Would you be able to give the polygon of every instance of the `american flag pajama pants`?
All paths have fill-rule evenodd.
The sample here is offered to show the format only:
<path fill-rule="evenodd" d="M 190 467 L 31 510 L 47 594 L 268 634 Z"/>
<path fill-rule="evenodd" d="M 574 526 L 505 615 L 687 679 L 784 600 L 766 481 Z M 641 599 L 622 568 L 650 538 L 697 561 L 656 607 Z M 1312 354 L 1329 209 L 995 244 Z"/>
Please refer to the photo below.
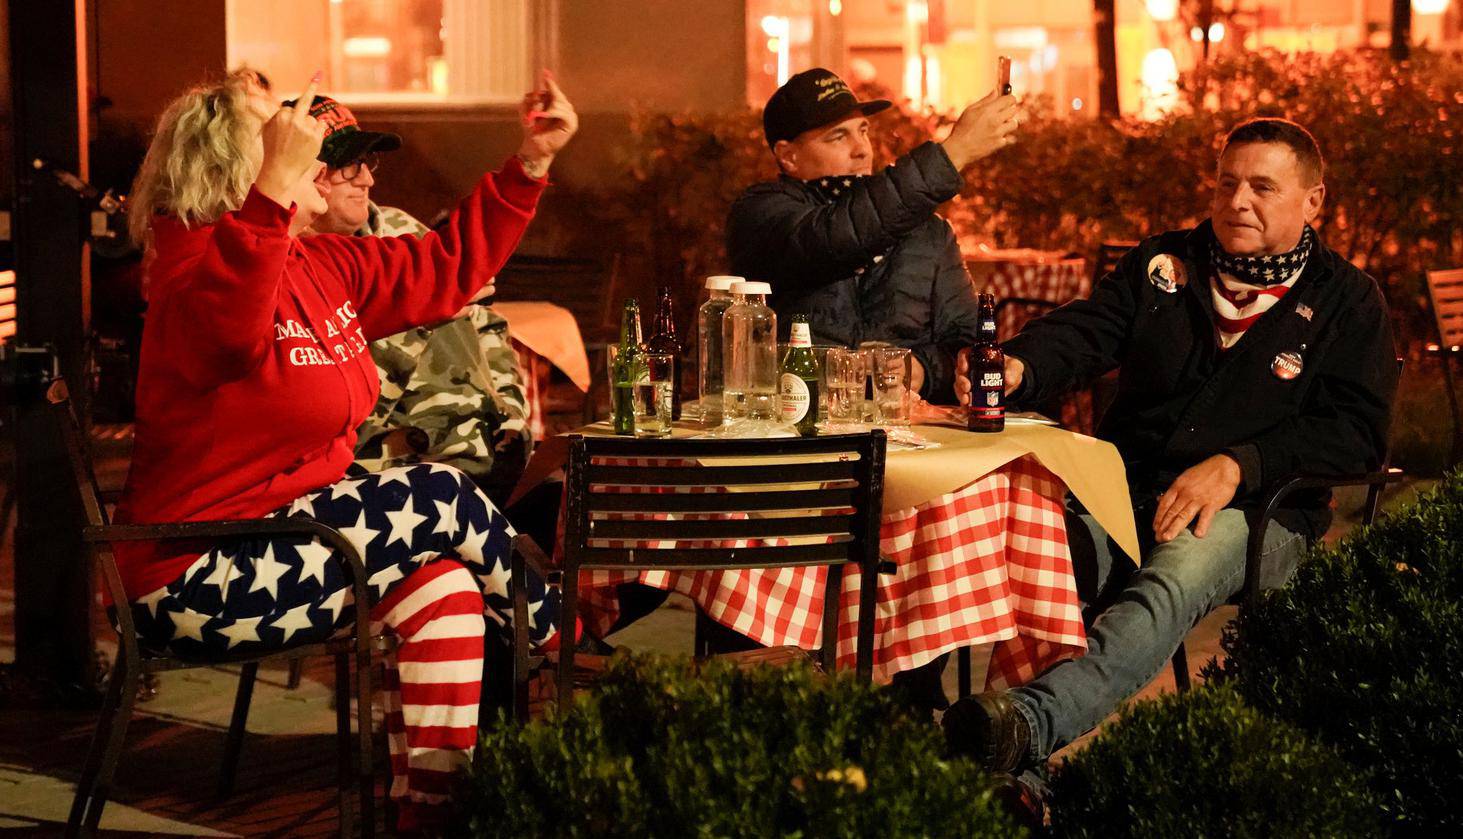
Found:
<path fill-rule="evenodd" d="M 515 530 L 466 475 L 448 465 L 420 464 L 349 477 L 301 498 L 270 515 L 308 517 L 336 528 L 358 548 L 367 568 L 374 632 L 388 626 L 401 641 L 382 685 L 393 776 L 391 796 L 414 810 L 444 804 L 454 773 L 469 761 L 476 740 L 485 630 L 490 623 L 506 637 L 511 631 L 509 551 Z M 348 579 L 329 548 L 300 538 L 233 540 L 201 556 L 176 581 L 132 603 L 135 622 L 148 644 L 184 655 L 263 651 L 326 639 L 350 625 L 353 599 Z M 540 645 L 554 635 L 560 593 L 529 572 L 530 641 Z"/>

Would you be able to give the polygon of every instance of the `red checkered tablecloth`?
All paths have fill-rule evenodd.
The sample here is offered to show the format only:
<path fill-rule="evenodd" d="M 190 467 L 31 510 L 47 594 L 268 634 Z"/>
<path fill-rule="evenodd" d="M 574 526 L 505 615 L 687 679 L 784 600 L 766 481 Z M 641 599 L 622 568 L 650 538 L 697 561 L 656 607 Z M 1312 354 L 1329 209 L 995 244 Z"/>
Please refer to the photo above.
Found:
<path fill-rule="evenodd" d="M 544 416 L 542 395 L 547 389 L 551 366 L 548 361 L 523 344 L 515 338 L 511 340 L 511 345 L 517 356 L 523 379 L 525 402 L 528 409 L 528 428 L 534 441 L 544 440 Z"/>
<path fill-rule="evenodd" d="M 1064 484 L 1029 455 L 1016 460 L 965 487 L 916 507 L 885 514 L 881 524 L 881 552 L 897 566 L 896 574 L 880 578 L 875 625 L 874 676 L 881 681 L 960 647 L 993 644 L 987 686 L 993 688 L 1022 684 L 1058 660 L 1085 652 L 1085 638 L 1063 518 Z M 688 595 L 710 618 L 767 646 L 790 645 L 811 649 L 821 646 L 823 567 L 716 572 L 622 571 L 582 571 L 582 596 L 593 625 L 603 633 L 617 615 L 616 584 L 635 580 Z M 849 568 L 843 579 L 838 655 L 839 666 L 853 667 L 858 607 L 859 571 Z"/>
<path fill-rule="evenodd" d="M 1089 295 L 1091 283 L 1087 261 L 1081 258 L 1063 258 L 1058 255 L 1041 253 L 1027 256 L 997 257 L 998 251 L 989 255 L 967 258 L 966 265 L 975 289 L 994 293 L 998 301 L 1016 297 L 1049 301 L 1058 304 Z M 998 331 L 1003 338 L 1015 335 L 1028 319 L 1039 313 L 1030 308 L 1012 305 L 1002 309 Z"/>

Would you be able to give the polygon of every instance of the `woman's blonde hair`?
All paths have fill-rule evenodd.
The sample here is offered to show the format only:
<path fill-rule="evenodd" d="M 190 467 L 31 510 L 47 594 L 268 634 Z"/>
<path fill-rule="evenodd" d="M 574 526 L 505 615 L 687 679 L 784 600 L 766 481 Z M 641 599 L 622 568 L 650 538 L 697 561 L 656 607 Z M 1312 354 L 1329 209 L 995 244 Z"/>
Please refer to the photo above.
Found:
<path fill-rule="evenodd" d="M 254 76 L 247 71 L 231 73 L 221 84 L 196 87 L 172 102 L 159 119 L 153 139 L 133 185 L 129 203 L 129 231 L 133 241 L 145 249 L 154 216 L 160 213 L 174 216 L 186 225 L 215 223 L 224 213 L 240 207 L 260 169 L 261 148 L 257 140 L 261 127 L 260 117 L 249 109 L 248 98 Z"/>

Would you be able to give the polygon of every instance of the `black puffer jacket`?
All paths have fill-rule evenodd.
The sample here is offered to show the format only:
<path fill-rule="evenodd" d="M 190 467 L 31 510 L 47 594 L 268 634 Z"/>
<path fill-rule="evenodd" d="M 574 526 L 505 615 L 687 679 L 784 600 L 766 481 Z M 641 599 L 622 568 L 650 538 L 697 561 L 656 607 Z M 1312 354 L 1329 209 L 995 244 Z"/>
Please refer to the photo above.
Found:
<path fill-rule="evenodd" d="M 728 223 L 728 249 L 733 273 L 772 284 L 771 306 L 780 314 L 780 330 L 786 335 L 792 314 L 808 313 L 815 342 L 849 346 L 876 340 L 910 348 L 927 373 L 920 395 L 933 402 L 952 402 L 955 352 L 977 338 L 977 303 L 950 225 L 934 213 L 937 206 L 957 194 L 962 181 L 940 145 L 927 142 L 876 175 L 807 183 L 789 177 L 753 186 L 733 204 Z"/>
<path fill-rule="evenodd" d="M 1196 229 L 1153 236 L 1130 251 L 1086 300 L 1074 301 L 1026 325 L 1021 334 L 1004 344 L 1007 353 L 1025 361 L 1027 373 L 1011 402 L 1032 406 L 1116 368 L 1120 371 L 1117 397 L 1101 421 L 1097 436 L 1113 442 L 1123 454 L 1134 503 L 1146 523 L 1157 497 L 1186 469 L 1215 454 L 1228 453 L 1242 466 L 1243 483 L 1230 506 L 1253 512 L 1263 492 L 1293 473 L 1346 474 L 1377 468 L 1385 451 L 1390 412 L 1399 377 L 1388 309 L 1374 280 L 1319 242 L 1291 290 L 1252 325 L 1235 346 L 1223 354 L 1216 349 L 1210 292 L 1209 221 Z M 1331 519 L 1328 492 L 1298 493 L 1276 516 L 1288 528 L 1314 537 L 1324 533 Z M 1288 379 L 1275 373 L 1280 354 L 1294 354 L 1302 369 Z M 1165 262 L 1180 278 L 1175 287 L 1161 283 Z"/>

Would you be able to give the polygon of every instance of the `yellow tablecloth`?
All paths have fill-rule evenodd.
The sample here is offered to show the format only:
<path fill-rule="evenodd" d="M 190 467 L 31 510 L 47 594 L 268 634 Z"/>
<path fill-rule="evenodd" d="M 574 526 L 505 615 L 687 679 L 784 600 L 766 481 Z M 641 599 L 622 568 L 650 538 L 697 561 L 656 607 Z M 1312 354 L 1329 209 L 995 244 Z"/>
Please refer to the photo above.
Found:
<path fill-rule="evenodd" d="M 913 430 L 940 447 L 917 450 L 890 449 L 886 458 L 883 513 L 913 508 L 965 486 L 1027 453 L 1060 478 L 1129 557 L 1138 562 L 1139 546 L 1123 463 L 1117 449 L 1109 443 L 1051 426 L 1012 423 L 998 434 L 978 434 L 948 425 L 926 424 L 913 426 Z M 544 441 L 537 449 L 515 496 L 562 465 L 567 457 L 567 439 L 561 436 Z M 678 423 L 672 436 L 689 437 L 705 432 L 695 423 Z M 609 433 L 608 422 L 599 422 L 575 431 L 588 435 Z"/>
<path fill-rule="evenodd" d="M 588 392 L 591 383 L 588 359 L 581 335 L 572 313 L 567 309 L 552 303 L 537 301 L 494 302 L 492 309 L 508 321 L 512 337 L 559 368 L 580 390 Z"/>

